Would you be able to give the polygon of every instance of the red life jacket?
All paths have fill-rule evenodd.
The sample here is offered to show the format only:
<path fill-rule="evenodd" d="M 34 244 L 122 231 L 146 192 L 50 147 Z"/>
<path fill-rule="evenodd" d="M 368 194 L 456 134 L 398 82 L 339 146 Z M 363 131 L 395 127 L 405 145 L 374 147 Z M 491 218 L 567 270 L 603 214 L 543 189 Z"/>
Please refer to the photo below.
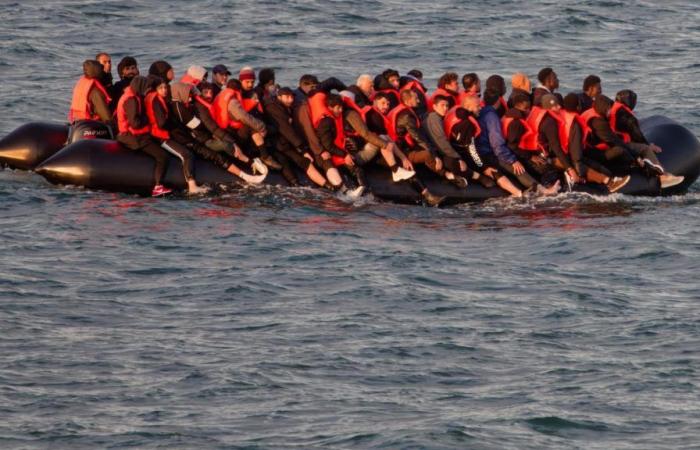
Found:
<path fill-rule="evenodd" d="M 559 137 L 561 141 L 561 132 L 563 120 L 558 114 L 556 114 L 537 106 L 533 106 L 527 120 L 528 124 L 534 133 L 535 149 L 531 151 L 545 151 L 544 147 L 539 140 L 539 128 L 544 118 L 548 115 L 557 121 L 559 132 Z M 531 142 L 527 142 L 528 146 L 527 151 L 532 147 Z"/>
<path fill-rule="evenodd" d="M 464 91 L 460 91 L 457 97 L 457 105 L 461 105 L 465 97 L 475 97 L 479 98 L 479 94 L 477 93 L 471 93 Z"/>
<path fill-rule="evenodd" d="M 583 118 L 577 113 L 561 110 L 563 120 L 560 123 L 560 143 L 562 148 L 565 153 L 569 154 L 569 143 L 571 134 L 571 130 L 574 122 L 578 122 L 582 132 L 582 142 L 585 143 L 587 139 L 588 135 L 586 131 L 586 125 Z"/>
<path fill-rule="evenodd" d="M 374 92 L 370 99 L 371 102 L 373 102 L 377 94 L 381 92 L 394 97 L 395 101 L 393 101 L 397 104 L 401 103 L 399 91 L 396 90 L 392 88 L 393 89 L 385 89 L 377 91 Z"/>
<path fill-rule="evenodd" d="M 78 81 L 74 87 L 71 105 L 68 116 L 68 119 L 71 123 L 77 120 L 100 120 L 100 117 L 93 111 L 89 100 L 89 96 L 92 89 L 96 88 L 102 93 L 105 98 L 106 104 L 110 103 L 111 99 L 103 85 L 97 79 L 89 78 L 82 76 Z"/>
<path fill-rule="evenodd" d="M 388 116 L 388 115 L 383 114 L 377 109 L 373 106 L 369 106 L 371 107 L 367 107 L 363 108 L 362 113 L 363 119 L 367 124 L 367 115 L 371 109 L 372 110 L 375 111 L 382 119 L 383 121 L 384 129 L 388 135 L 388 131 L 390 128 L 390 122 Z"/>
<path fill-rule="evenodd" d="M 327 94 L 323 92 L 315 92 L 308 100 L 309 111 L 313 127 L 317 130 L 322 119 L 328 117 L 334 120 L 336 135 L 334 143 L 337 147 L 345 151 L 345 141 L 346 139 L 342 114 L 338 117 L 334 116 L 328 107 L 326 102 L 327 98 Z M 337 167 L 345 164 L 344 158 L 338 156 L 332 155 L 332 162 Z"/>
<path fill-rule="evenodd" d="M 436 96 L 442 96 L 450 98 L 451 97 L 454 101 L 454 106 L 458 106 L 462 103 L 459 102 L 459 95 L 453 94 L 442 88 L 437 88 L 428 100 L 428 112 L 433 111 L 433 107 Z"/>
<path fill-rule="evenodd" d="M 591 136 L 592 130 L 590 126 L 590 121 L 594 118 L 603 118 L 595 110 L 594 108 L 590 108 L 584 112 L 581 117 L 585 126 L 584 129 L 584 135 L 587 137 Z M 594 146 L 597 150 L 605 151 L 610 148 L 606 142 L 600 142 Z"/>
<path fill-rule="evenodd" d="M 402 136 L 398 136 L 397 128 L 396 124 L 398 116 L 402 111 L 408 110 L 414 117 L 416 121 L 416 127 L 420 128 L 420 121 L 417 115 L 412 108 L 407 107 L 405 104 L 401 103 L 387 114 L 388 126 L 387 130 L 390 137 L 394 142 L 398 142 L 403 139 L 407 143 L 409 147 L 414 147 L 416 143 L 412 137 L 407 133 Z"/>
<path fill-rule="evenodd" d="M 168 131 L 159 127 L 157 121 L 155 113 L 155 101 L 159 102 L 167 118 L 168 114 L 168 108 L 164 98 L 160 97 L 154 90 L 146 95 L 145 100 L 146 112 L 150 125 L 150 131 L 151 135 L 159 139 L 164 140 L 170 139 L 170 135 Z"/>
<path fill-rule="evenodd" d="M 365 124 L 367 123 L 366 119 L 366 115 L 369 110 L 372 109 L 372 106 L 367 106 L 360 108 L 353 100 L 348 97 L 342 96 L 343 101 L 346 106 L 353 109 L 358 112 L 362 120 Z M 346 135 L 356 137 L 360 134 L 355 130 L 347 123 L 346 131 Z"/>
<path fill-rule="evenodd" d="M 196 101 L 203 105 L 209 112 L 211 116 L 212 113 L 212 104 L 208 102 L 202 97 L 198 95 L 195 96 L 195 101 Z"/>
<path fill-rule="evenodd" d="M 151 128 L 147 125 L 141 128 L 135 129 L 130 126 L 126 114 L 125 108 L 124 106 L 127 100 L 134 98 L 137 103 L 137 108 L 139 115 L 143 113 L 141 98 L 133 92 L 133 91 L 129 85 L 124 91 L 118 103 L 116 112 L 119 134 L 125 134 L 129 133 L 133 135 L 137 135 L 148 134 Z"/>
<path fill-rule="evenodd" d="M 187 73 L 185 73 L 185 75 L 179 80 L 183 83 L 190 84 L 194 86 L 198 86 L 201 82 L 201 80 L 193 77 Z"/>
<path fill-rule="evenodd" d="M 229 128 L 239 129 L 243 127 L 243 123 L 239 121 L 232 119 L 228 111 L 228 106 L 232 99 L 236 99 L 242 104 L 241 92 L 230 88 L 224 88 L 215 98 L 211 106 L 211 114 L 219 127 L 225 130 Z"/>
<path fill-rule="evenodd" d="M 507 103 L 507 102 L 501 95 L 498 100 L 501 107 L 503 108 L 504 112 L 507 112 L 509 109 Z M 480 103 L 480 104 L 482 108 L 486 106 L 485 101 L 482 99 Z"/>
<path fill-rule="evenodd" d="M 537 132 L 531 128 L 530 124 L 525 119 L 519 118 L 518 119 L 525 129 L 525 133 L 520 138 L 518 148 L 522 150 L 537 152 L 539 150 L 537 142 Z M 516 118 L 504 116 L 501 120 L 502 122 L 502 130 L 503 136 L 507 138 L 510 125 Z"/>
<path fill-rule="evenodd" d="M 425 96 L 426 95 L 426 91 L 422 84 L 416 80 L 412 80 L 405 84 L 400 90 L 401 91 L 412 89 L 416 89 L 420 92 Z"/>
<path fill-rule="evenodd" d="M 611 109 L 610 114 L 609 123 L 612 131 L 619 135 L 625 143 L 629 143 L 632 141 L 631 136 L 629 133 L 622 132 L 617 129 L 617 112 L 621 109 L 623 109 L 634 116 L 634 114 L 631 109 L 624 104 L 620 102 L 615 101 Z"/>
<path fill-rule="evenodd" d="M 464 119 L 460 119 L 457 115 L 458 110 L 463 108 L 460 106 L 455 106 L 446 113 L 443 121 L 445 134 L 450 141 L 453 128 L 459 123 Z M 477 137 L 481 134 L 481 129 L 477 120 L 473 115 L 469 114 L 468 119 L 472 124 L 475 128 L 473 139 Z"/>
<path fill-rule="evenodd" d="M 242 92 L 240 101 L 243 108 L 246 112 L 250 112 L 256 109 L 261 113 L 263 112 L 261 103 L 257 96 L 258 95 L 251 91 L 251 96 L 244 96 L 244 93 Z"/>

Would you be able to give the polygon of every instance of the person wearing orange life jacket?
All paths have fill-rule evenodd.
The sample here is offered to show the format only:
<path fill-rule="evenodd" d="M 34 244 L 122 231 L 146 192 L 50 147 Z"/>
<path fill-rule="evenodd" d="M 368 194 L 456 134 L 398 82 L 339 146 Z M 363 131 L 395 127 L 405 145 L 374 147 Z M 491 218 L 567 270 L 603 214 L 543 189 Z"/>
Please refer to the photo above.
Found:
<path fill-rule="evenodd" d="M 400 91 L 409 89 L 413 91 L 417 94 L 419 103 L 414 110 L 419 118 L 424 118 L 428 111 L 428 105 L 429 99 L 427 95 L 427 89 L 423 82 L 423 73 L 417 69 L 412 69 L 404 76 L 400 77 Z"/>
<path fill-rule="evenodd" d="M 343 108 L 344 104 L 342 98 L 336 94 L 327 94 L 320 91 L 311 94 L 308 100 L 311 119 L 320 143 L 324 151 L 332 154 L 331 161 L 334 166 L 339 169 L 344 167 L 354 176 L 358 186 L 350 190 L 345 187 L 343 191 L 353 198 L 360 197 L 365 190 L 366 186 L 350 150 L 350 144 L 345 135 L 345 126 L 343 118 Z"/>
<path fill-rule="evenodd" d="M 580 115 L 581 108 L 580 103 L 580 96 L 574 93 L 569 93 L 564 99 L 563 108 L 559 112 L 561 118 L 559 136 L 563 149 L 570 157 L 574 168 L 580 177 L 586 181 L 605 185 L 611 193 L 617 192 L 628 183 L 630 176 L 620 177 L 613 177 L 611 172 L 601 164 L 584 156 L 584 137 L 585 125 Z"/>
<path fill-rule="evenodd" d="M 294 96 L 292 89 L 288 87 L 281 87 L 273 95 L 269 94 L 264 98 L 264 117 L 271 135 L 271 141 L 275 143 L 277 159 L 283 165 L 282 174 L 287 181 L 293 186 L 298 184 L 298 180 L 292 168 L 291 163 L 303 170 L 312 182 L 318 185 L 332 190 L 332 186 L 328 185 L 326 179 L 314 165 L 314 158 L 303 139 L 293 126 L 292 119 Z"/>
<path fill-rule="evenodd" d="M 554 94 L 555 90 L 559 88 L 559 80 L 557 75 L 551 67 L 547 67 L 540 70 L 537 77 L 539 81 L 538 85 L 533 89 L 532 96 L 532 105 L 540 107 L 542 106 L 541 101 L 542 96 L 546 94 Z"/>
<path fill-rule="evenodd" d="M 648 141 L 641 130 L 639 122 L 633 112 L 637 102 L 637 95 L 633 90 L 626 89 L 620 91 L 616 94 L 616 98 L 610 113 L 610 125 L 614 132 L 627 136 L 622 140 L 643 144 L 650 145 L 655 153 L 659 153 L 663 150 L 656 145 Z"/>
<path fill-rule="evenodd" d="M 92 60 L 86 60 L 83 64 L 83 76 L 79 79 L 74 88 L 70 110 L 68 116 L 69 122 L 72 123 L 79 120 L 98 120 L 112 126 L 112 115 L 108 105 L 111 100 L 105 88 L 100 81 L 103 76 L 103 67 L 98 61 Z"/>
<path fill-rule="evenodd" d="M 458 81 L 458 75 L 453 72 L 447 72 L 438 79 L 437 85 L 437 89 L 432 93 L 428 102 L 428 111 L 432 111 L 433 107 L 434 99 L 439 96 L 442 96 L 448 98 L 448 104 L 449 108 L 453 107 L 459 102 Z"/>
<path fill-rule="evenodd" d="M 355 84 L 347 87 L 347 90 L 354 94 L 355 102 L 360 108 L 372 105 L 372 99 L 375 94 L 372 76 L 368 74 L 362 74 L 357 79 Z"/>
<path fill-rule="evenodd" d="M 208 73 L 204 67 L 196 65 L 193 65 L 188 68 L 186 72 L 180 80 L 180 82 L 192 85 L 192 86 L 196 87 L 202 82 L 207 80 Z"/>
<path fill-rule="evenodd" d="M 193 174 L 194 162 L 194 156 L 186 146 L 186 135 L 179 134 L 173 126 L 173 122 L 169 118 L 168 96 L 169 90 L 168 84 L 159 77 L 151 76 L 150 81 L 155 89 L 147 93 L 144 99 L 144 106 L 149 122 L 151 136 L 160 143 L 162 148 L 180 160 L 182 164 L 184 177 L 187 183 L 189 194 L 202 194 L 208 192 L 208 188 L 198 186 Z"/>
<path fill-rule="evenodd" d="M 495 74 L 488 77 L 485 84 L 487 90 L 491 89 L 500 94 L 498 103 L 495 108 L 499 118 L 502 118 L 508 110 L 508 106 L 506 101 L 504 97 L 506 93 L 506 86 L 504 78 L 499 75 Z"/>
<path fill-rule="evenodd" d="M 162 196 L 172 191 L 161 184 L 165 172 L 167 161 L 167 153 L 151 137 L 149 124 L 144 105 L 144 97 L 151 89 L 149 80 L 145 77 L 136 75 L 132 80 L 130 84 L 125 90 L 117 106 L 116 114 L 118 125 L 118 132 L 117 139 L 127 150 L 142 151 L 155 159 L 154 178 L 155 184 L 152 192 L 152 196 Z"/>
<path fill-rule="evenodd" d="M 207 160 L 250 183 L 257 184 L 264 180 L 265 175 L 254 176 L 248 174 L 235 165 L 232 157 L 221 151 L 217 141 L 197 115 L 195 103 L 201 103 L 193 99 L 196 90 L 191 84 L 182 82 L 173 82 L 171 86 L 171 121 L 173 125 L 169 131 L 171 138 L 179 144 L 183 145 L 202 158 Z"/>
<path fill-rule="evenodd" d="M 581 111 L 585 111 L 593 107 L 593 103 L 596 97 L 602 94 L 601 78 L 596 75 L 589 75 L 584 79 L 581 93 L 579 96 L 580 107 Z"/>
<path fill-rule="evenodd" d="M 509 98 L 507 102 L 507 107 L 510 108 L 514 107 L 512 99 L 514 95 L 518 94 L 522 94 L 528 97 L 528 98 L 532 104 L 531 89 L 531 84 L 529 79 L 527 75 L 521 72 L 517 72 L 511 76 L 511 92 Z"/>
<path fill-rule="evenodd" d="M 399 84 L 400 76 L 397 70 L 391 69 L 386 69 L 386 70 L 374 78 L 374 89 L 375 93 L 382 92 L 389 94 L 390 106 L 393 110 L 400 103 Z M 369 99 L 373 101 L 373 98 Z"/>
<path fill-rule="evenodd" d="M 584 122 L 589 130 L 588 137 L 588 144 L 602 151 L 593 151 L 589 154 L 601 162 L 622 162 L 618 169 L 628 174 L 631 167 L 638 166 L 644 169 L 649 177 L 658 176 L 661 188 L 668 188 L 681 183 L 684 177 L 667 173 L 656 156 L 656 148 L 646 144 L 631 142 L 625 142 L 621 136 L 612 129 L 610 116 L 614 101 L 604 95 L 600 95 L 595 100 L 594 107 L 583 114 Z"/>
<path fill-rule="evenodd" d="M 212 68 L 213 98 L 217 95 L 225 88 L 231 74 L 231 73 L 224 64 L 217 64 Z"/>
<path fill-rule="evenodd" d="M 459 93 L 457 101 L 457 105 L 461 105 L 464 98 L 470 96 L 481 98 L 481 83 L 480 79 L 476 73 L 466 73 L 462 78 L 462 85 L 463 89 Z"/>

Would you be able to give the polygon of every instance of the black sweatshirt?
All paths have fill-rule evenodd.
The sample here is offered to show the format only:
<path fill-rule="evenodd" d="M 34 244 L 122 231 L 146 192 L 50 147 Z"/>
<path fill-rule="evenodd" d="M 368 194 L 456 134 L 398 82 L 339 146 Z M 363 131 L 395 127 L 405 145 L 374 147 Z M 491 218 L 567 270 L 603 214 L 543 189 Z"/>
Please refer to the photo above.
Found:
<path fill-rule="evenodd" d="M 565 169 L 573 168 L 570 159 L 561 147 L 559 136 L 559 126 L 557 121 L 549 115 L 546 115 L 540 124 L 538 132 L 538 137 L 540 142 L 548 155 L 552 155 L 558 159 Z"/>
<path fill-rule="evenodd" d="M 618 131 L 628 133 L 633 143 L 650 144 L 642 132 L 637 119 L 634 115 L 622 108 L 621 108 L 616 112 L 617 127 Z"/>
<path fill-rule="evenodd" d="M 277 131 L 278 135 L 277 139 L 281 139 L 285 140 L 294 148 L 298 150 L 304 147 L 304 141 L 299 135 L 292 125 L 292 110 L 281 103 L 275 97 L 267 97 L 264 102 L 264 109 L 267 122 L 272 124 Z"/>
<path fill-rule="evenodd" d="M 327 151 L 335 156 L 345 157 L 346 155 L 345 149 L 341 149 L 335 145 L 335 140 L 337 131 L 336 130 L 335 119 L 328 117 L 324 117 L 320 121 L 316 132 L 323 150 Z"/>

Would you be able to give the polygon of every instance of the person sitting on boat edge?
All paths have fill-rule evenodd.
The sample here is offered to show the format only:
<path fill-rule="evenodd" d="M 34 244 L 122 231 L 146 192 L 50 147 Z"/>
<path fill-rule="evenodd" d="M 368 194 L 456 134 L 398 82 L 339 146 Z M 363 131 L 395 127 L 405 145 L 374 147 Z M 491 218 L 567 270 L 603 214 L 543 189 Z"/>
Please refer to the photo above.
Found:
<path fill-rule="evenodd" d="M 585 111 L 593 107 L 593 104 L 597 96 L 602 94 L 602 80 L 596 75 L 589 75 L 584 79 L 581 94 L 579 95 L 581 111 Z"/>
<path fill-rule="evenodd" d="M 213 98 L 217 95 L 225 88 L 231 74 L 231 73 L 224 64 L 219 64 L 212 67 Z"/>
<path fill-rule="evenodd" d="M 112 111 L 116 111 L 116 107 L 120 98 L 124 91 L 129 85 L 132 79 L 139 74 L 138 65 L 136 59 L 130 56 L 126 56 L 120 60 L 117 66 L 117 73 L 121 79 L 118 82 L 114 83 L 110 92 L 110 96 L 112 100 L 110 104 L 110 108 Z"/>
<path fill-rule="evenodd" d="M 533 90 L 532 95 L 532 105 L 540 107 L 542 106 L 541 99 L 544 94 L 554 94 L 555 90 L 559 88 L 559 80 L 557 75 L 551 67 L 547 67 L 540 70 L 537 76 L 539 83 Z"/>
<path fill-rule="evenodd" d="M 83 62 L 83 74 L 74 87 L 71 104 L 68 116 L 69 123 L 73 123 L 80 120 L 97 120 L 113 127 L 111 111 L 108 106 L 111 100 L 106 89 L 101 82 L 103 75 L 103 67 L 97 60 L 87 60 Z"/>
<path fill-rule="evenodd" d="M 102 84 L 108 92 L 112 92 L 111 91 L 113 84 L 113 77 L 111 72 L 112 64 L 112 60 L 110 54 L 105 52 L 101 52 L 96 55 L 95 60 L 99 62 L 103 67 L 103 74 L 101 80 L 100 80 Z"/>
<path fill-rule="evenodd" d="M 363 108 L 370 105 L 375 94 L 372 76 L 368 74 L 361 74 L 357 79 L 355 84 L 347 87 L 347 90 L 354 94 L 355 102 L 358 107 Z"/>
<path fill-rule="evenodd" d="M 435 99 L 439 96 L 444 97 L 448 99 L 448 109 L 451 108 L 457 104 L 459 95 L 458 88 L 458 75 L 454 72 L 446 72 L 438 79 L 437 88 L 432 94 L 429 100 L 428 111 L 432 110 Z"/>
<path fill-rule="evenodd" d="M 509 109 L 514 107 L 513 101 L 514 95 L 521 94 L 527 97 L 531 105 L 532 103 L 531 84 L 529 79 L 525 73 L 518 72 L 513 74 L 511 78 L 511 92 L 507 102 L 507 106 Z"/>
<path fill-rule="evenodd" d="M 499 118 L 502 118 L 506 113 L 508 109 L 507 103 L 504 97 L 507 91 L 506 84 L 504 78 L 499 75 L 495 74 L 488 77 L 485 83 L 486 89 L 487 90 L 491 89 L 499 94 L 499 98 L 498 103 L 494 106 Z"/>

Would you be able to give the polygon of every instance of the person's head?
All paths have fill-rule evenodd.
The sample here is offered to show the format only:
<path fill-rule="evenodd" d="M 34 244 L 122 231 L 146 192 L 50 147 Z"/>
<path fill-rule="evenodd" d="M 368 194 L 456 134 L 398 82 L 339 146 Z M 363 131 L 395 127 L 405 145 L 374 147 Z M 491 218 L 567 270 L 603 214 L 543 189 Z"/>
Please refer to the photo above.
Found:
<path fill-rule="evenodd" d="M 562 102 L 562 108 L 568 112 L 576 113 L 580 113 L 581 106 L 579 94 L 578 96 L 576 93 L 568 93 L 564 98 Z"/>
<path fill-rule="evenodd" d="M 526 114 L 526 116 L 531 107 L 531 102 L 529 94 L 518 92 L 512 95 L 511 100 L 514 108 Z"/>
<path fill-rule="evenodd" d="M 494 74 L 487 78 L 486 83 L 486 89 L 492 89 L 498 92 L 500 96 L 504 96 L 506 93 L 506 84 L 504 79 L 501 75 Z"/>
<path fill-rule="evenodd" d="M 453 72 L 447 72 L 440 77 L 437 84 L 438 88 L 455 92 L 458 90 L 458 75 Z"/>
<path fill-rule="evenodd" d="M 422 82 L 423 78 L 423 72 L 417 69 L 411 69 L 407 74 L 407 75 L 412 77 L 421 82 Z"/>
<path fill-rule="evenodd" d="M 433 101 L 433 110 L 440 116 L 444 117 L 447 112 L 449 108 L 449 100 L 446 96 L 438 95 Z"/>
<path fill-rule="evenodd" d="M 188 68 L 186 73 L 194 82 L 193 84 L 196 86 L 203 81 L 207 79 L 208 74 L 205 68 L 201 66 L 193 65 Z"/>
<path fill-rule="evenodd" d="M 552 68 L 546 67 L 539 71 L 538 75 L 538 79 L 541 84 L 551 91 L 556 90 L 559 86 L 559 81 L 557 75 Z"/>
<path fill-rule="evenodd" d="M 472 113 L 473 115 L 478 116 L 481 110 L 481 103 L 480 99 L 476 96 L 464 96 L 462 99 L 461 107 L 466 110 Z"/>
<path fill-rule="evenodd" d="M 555 113 L 561 110 L 561 106 L 558 99 L 555 95 L 551 94 L 546 94 L 541 97 L 542 108 L 546 110 L 551 111 Z"/>
<path fill-rule="evenodd" d="M 148 79 L 149 85 L 149 90 L 154 90 L 161 98 L 166 98 L 168 94 L 168 83 L 161 77 L 153 75 L 149 75 Z"/>
<path fill-rule="evenodd" d="M 200 92 L 200 96 L 204 99 L 208 101 L 209 101 L 213 100 L 214 96 L 214 85 L 211 83 L 205 81 L 199 84 L 198 88 Z"/>
<path fill-rule="evenodd" d="M 603 117 L 608 118 L 610 110 L 612 108 L 613 102 L 610 98 L 602 94 L 594 100 L 593 107 L 596 113 Z"/>
<path fill-rule="evenodd" d="M 86 78 L 92 79 L 96 79 L 100 80 L 104 74 L 104 70 L 102 65 L 96 60 L 85 60 L 83 63 L 83 73 Z"/>
<path fill-rule="evenodd" d="M 111 73 L 111 64 L 112 66 L 111 56 L 107 53 L 103 52 L 96 54 L 95 60 L 97 60 L 103 67 L 103 71 L 106 73 Z"/>
<path fill-rule="evenodd" d="M 241 82 L 237 79 L 233 78 L 234 79 L 229 79 L 229 80 L 226 85 L 226 88 L 231 89 L 238 91 L 242 91 L 242 86 Z"/>
<path fill-rule="evenodd" d="M 462 84 L 465 92 L 470 95 L 475 96 L 479 96 L 481 91 L 481 86 L 479 76 L 475 73 L 466 73 L 462 78 Z"/>
<path fill-rule="evenodd" d="M 382 71 L 382 75 L 389 83 L 394 89 L 399 89 L 399 78 L 400 80 L 399 72 L 393 69 L 388 69 L 383 72 Z"/>
<path fill-rule="evenodd" d="M 400 98 L 402 103 L 410 108 L 414 108 L 414 107 L 418 106 L 419 102 L 418 101 L 418 97 L 415 91 L 411 90 L 403 90 L 400 94 Z"/>
<path fill-rule="evenodd" d="M 241 83 L 242 88 L 245 92 L 254 88 L 256 76 L 255 78 L 255 72 L 252 67 L 248 66 L 244 66 L 239 72 L 238 78 Z"/>
<path fill-rule="evenodd" d="M 139 75 L 139 71 L 136 59 L 130 56 L 125 56 L 127 57 L 122 58 L 117 67 L 119 75 L 121 79 L 130 79 L 137 75 Z"/>
<path fill-rule="evenodd" d="M 326 103 L 328 108 L 335 117 L 339 117 L 342 114 L 344 102 L 343 103 L 342 97 L 336 94 L 330 94 L 327 96 Z"/>
<path fill-rule="evenodd" d="M 174 79 L 174 73 L 173 69 L 171 65 L 165 61 L 160 60 L 153 63 L 152 64 L 149 69 L 149 75 L 154 75 L 158 76 L 162 78 L 168 82 Z"/>
<path fill-rule="evenodd" d="M 388 94 L 380 92 L 375 95 L 373 102 L 373 107 L 383 114 L 387 114 L 389 110 L 390 106 L 390 100 Z"/>
<path fill-rule="evenodd" d="M 225 86 L 229 79 L 231 73 L 224 64 L 219 64 L 214 66 L 212 70 L 212 81 L 219 86 Z"/>
<path fill-rule="evenodd" d="M 617 92 L 615 100 L 621 103 L 628 107 L 630 110 L 634 110 L 637 103 L 637 95 L 634 91 L 627 89 Z"/>
<path fill-rule="evenodd" d="M 357 79 L 356 84 L 360 91 L 368 97 L 371 97 L 374 92 L 373 79 L 371 75 L 367 74 L 361 74 Z"/>
<path fill-rule="evenodd" d="M 270 68 L 264 68 L 259 71 L 258 76 L 258 84 L 263 87 L 267 91 L 269 91 L 275 87 L 276 82 L 275 73 L 274 69 Z"/>
<path fill-rule="evenodd" d="M 486 89 L 483 94 L 483 100 L 485 105 L 490 106 L 495 106 L 499 103 L 500 95 L 499 91 L 492 89 Z"/>
<path fill-rule="evenodd" d="M 595 99 L 598 95 L 602 94 L 602 90 L 601 81 L 600 77 L 594 75 L 590 75 L 585 78 L 583 82 L 583 86 L 582 90 L 589 98 Z"/>
<path fill-rule="evenodd" d="M 299 84 L 299 88 L 306 94 L 315 89 L 319 83 L 318 78 L 314 75 L 309 74 L 305 74 L 300 77 Z"/>
<path fill-rule="evenodd" d="M 295 99 L 293 90 L 288 87 L 282 87 L 278 89 L 276 95 L 279 102 L 286 107 L 290 108 L 293 104 Z"/>
<path fill-rule="evenodd" d="M 531 84 L 529 79 L 527 75 L 521 72 L 518 72 L 512 75 L 511 81 L 511 85 L 513 89 L 519 89 L 527 92 L 531 92 Z"/>

